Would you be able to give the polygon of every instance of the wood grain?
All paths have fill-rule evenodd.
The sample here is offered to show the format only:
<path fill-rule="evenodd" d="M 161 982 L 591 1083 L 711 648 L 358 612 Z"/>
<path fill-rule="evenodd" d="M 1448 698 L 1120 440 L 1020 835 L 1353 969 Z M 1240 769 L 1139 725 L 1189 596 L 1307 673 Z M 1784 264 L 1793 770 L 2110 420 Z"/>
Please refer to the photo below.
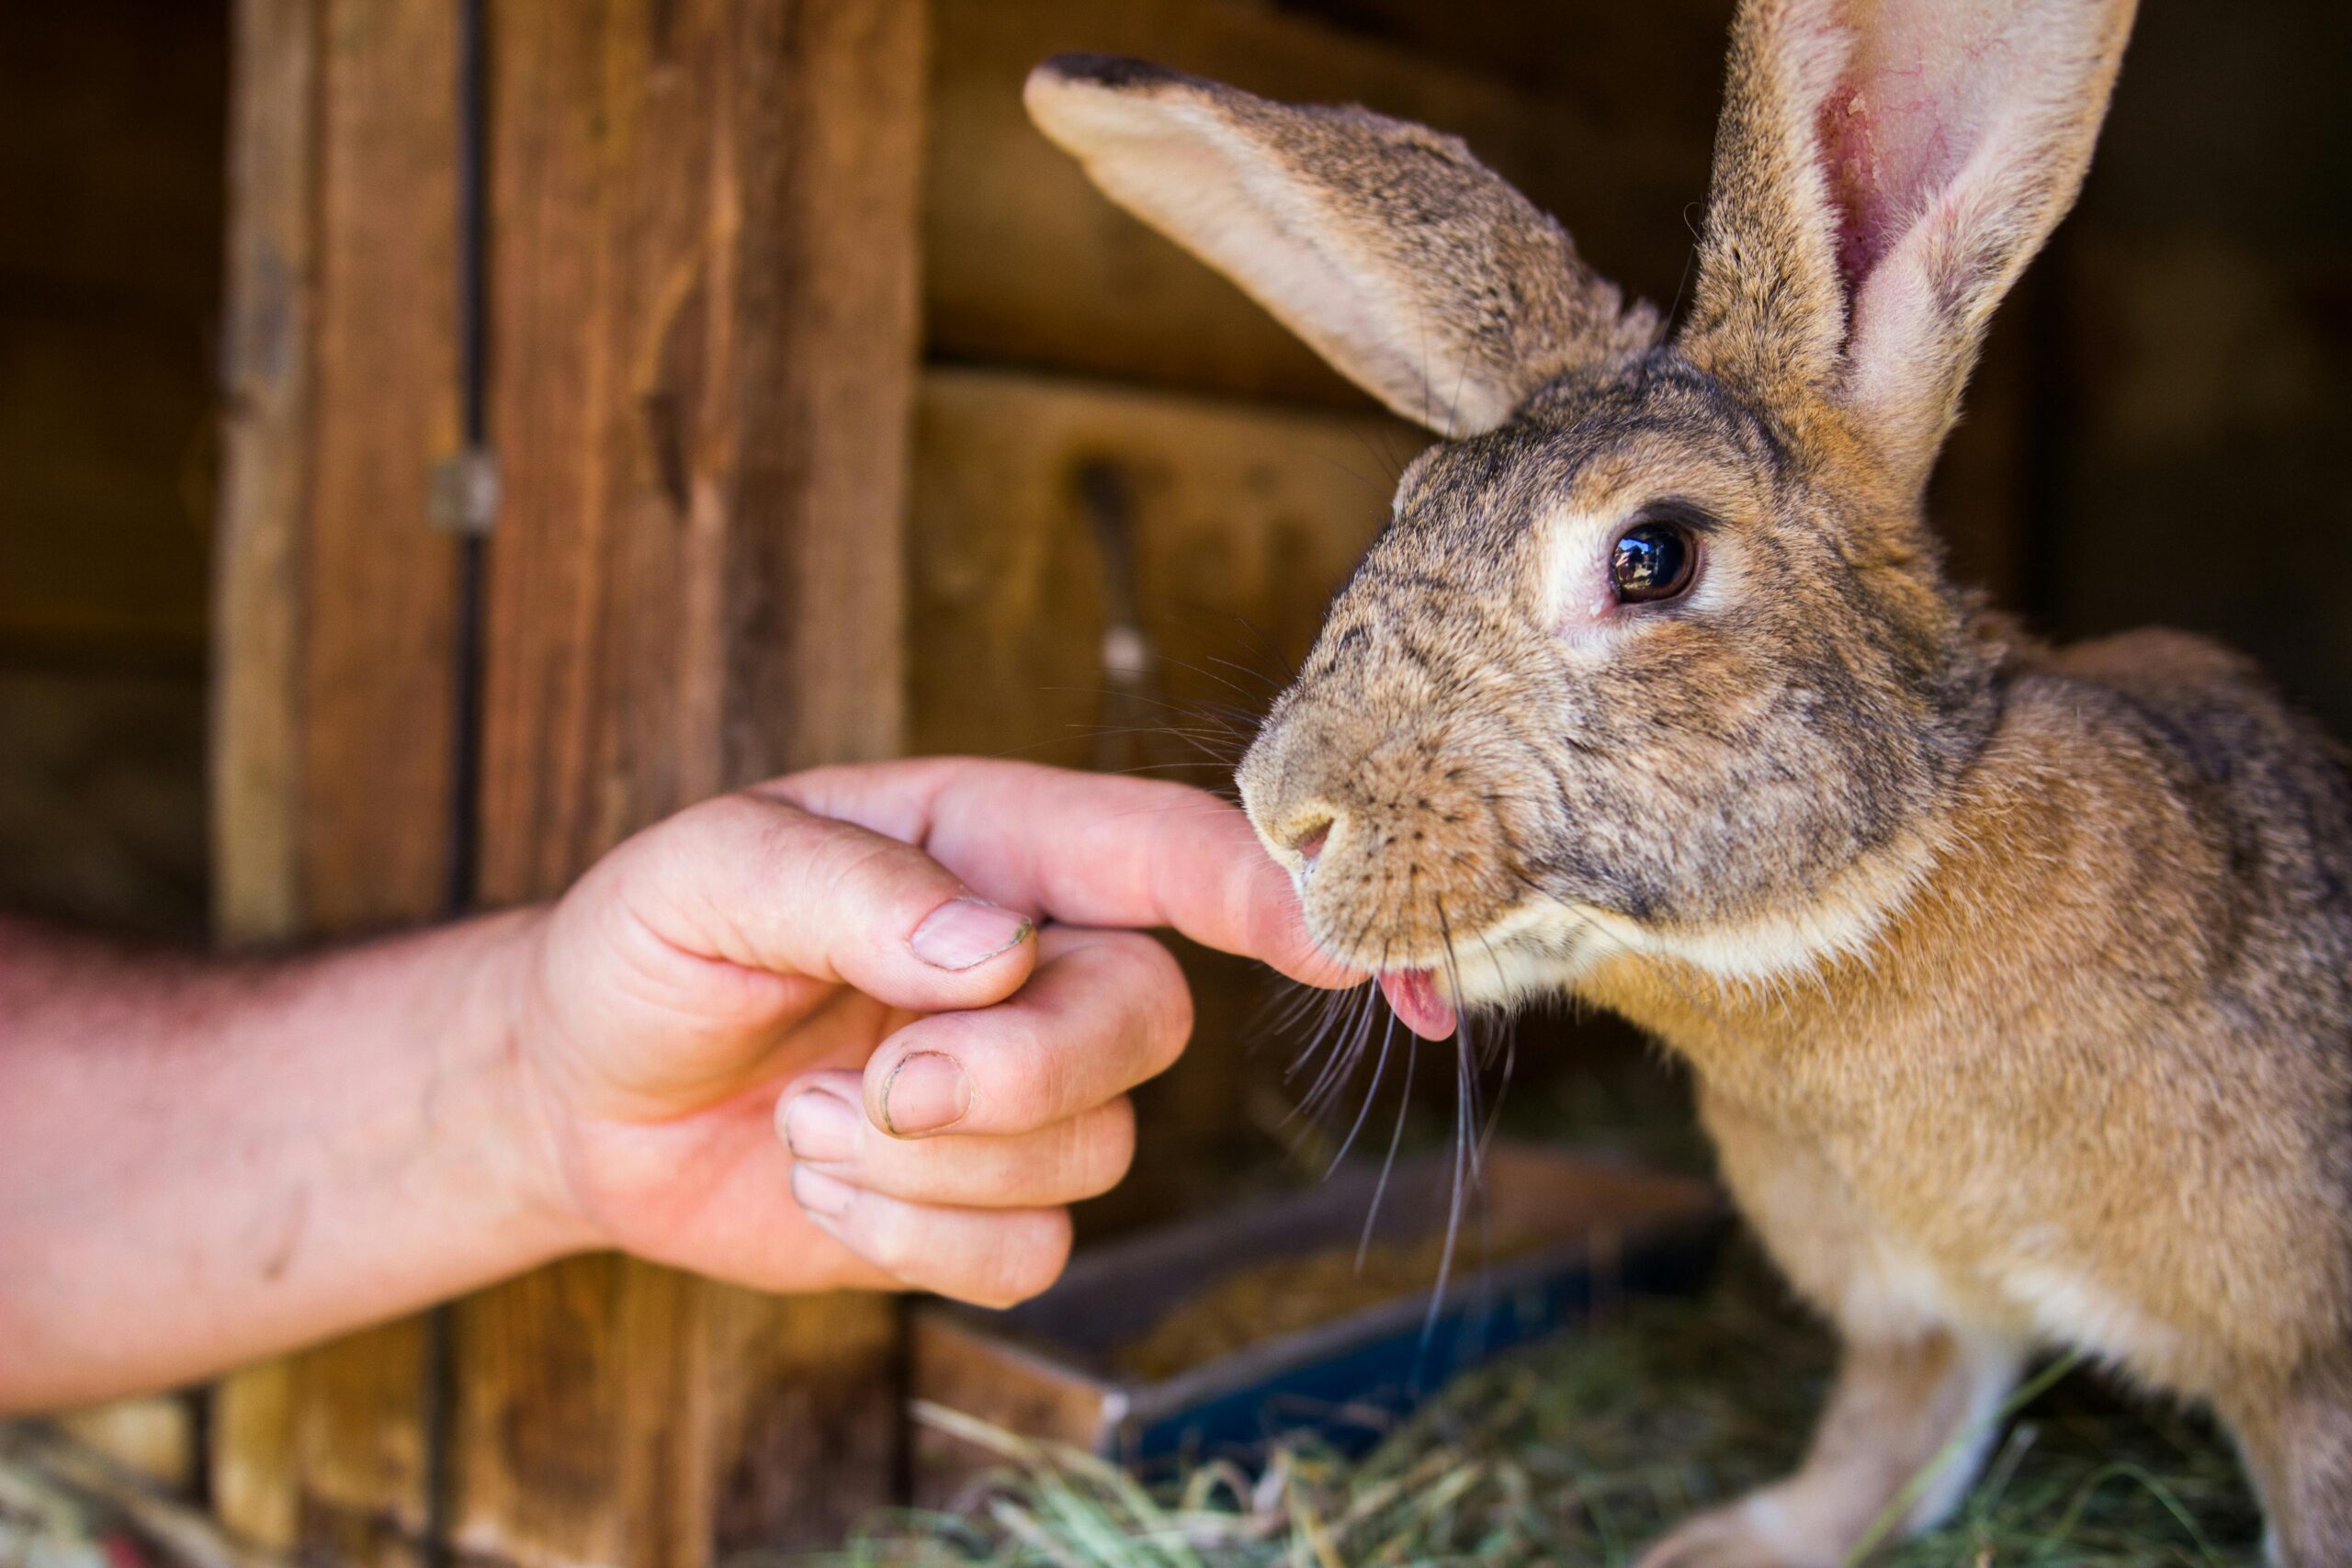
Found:
<path fill-rule="evenodd" d="M 298 659 L 300 536 L 308 514 L 311 320 L 315 307 L 316 32 L 304 0 L 239 0 L 234 17 L 224 356 L 223 465 L 215 574 L 215 676 L 211 779 L 214 819 L 215 930 L 225 942 L 284 939 L 299 928 Z M 213 1390 L 213 1450 L 208 1457 L 215 1507 L 227 1529 L 260 1547 L 289 1551 L 298 1540 L 300 1483 L 294 1449 L 295 1366 L 283 1359 L 227 1378 Z"/>
<path fill-rule="evenodd" d="M 1160 698 L 1181 709 L 1265 702 L 1311 641 L 1327 604 L 1386 517 L 1396 474 L 1431 438 L 1386 414 L 1329 412 L 1007 372 L 933 368 L 922 382 L 911 527 L 911 741 L 915 750 L 1009 753 L 1075 767 L 1099 761 L 1097 725 L 1106 703 L 1102 652 L 1112 591 L 1088 496 L 1088 471 L 1108 468 L 1121 475 L 1134 542 L 1134 585 Z M 1192 753 L 1172 735 L 1161 760 L 1174 762 Z"/>
<path fill-rule="evenodd" d="M 304 567 L 302 910 L 310 931 L 339 933 L 409 922 L 438 913 L 446 874 L 455 677 L 456 540 L 429 521 L 428 490 L 433 465 L 457 449 L 459 391 L 456 326 L 456 17 L 447 0 L 328 0 L 322 10 L 320 189 L 312 482 Z"/>
<path fill-rule="evenodd" d="M 230 939 L 282 936 L 296 929 L 298 542 L 307 510 L 311 402 L 311 337 L 315 289 L 316 36 L 306 0 L 240 0 L 236 13 L 223 378 L 223 464 L 215 584 L 215 700 L 211 783 L 215 811 L 216 925 Z"/>
<path fill-rule="evenodd" d="M 455 446 L 458 385 L 454 334 L 454 12 L 436 0 L 245 0 L 237 17 L 227 447 L 219 564 L 220 703 L 214 756 L 220 886 L 217 929 L 232 943 L 350 933 L 430 918 L 440 907 L 451 788 L 455 560 L 453 541 L 431 528 L 424 502 L 431 466 Z M 390 1325 L 227 1381 L 219 1391 L 213 1475 L 223 1520 L 254 1541 L 359 1562 L 407 1562 L 425 1522 L 422 1332 L 415 1322 Z"/>
<path fill-rule="evenodd" d="M 619 0 L 594 7 L 517 1 L 493 12 L 494 430 L 507 499 L 490 547 L 481 894 L 495 904 L 551 895 L 624 835 L 706 795 L 808 761 L 888 754 L 900 742 L 903 491 L 916 347 L 915 207 L 923 31 L 917 0 Z M 894 1308 L 874 1298 L 777 1303 L 603 1256 L 572 1260 L 461 1303 L 456 1320 L 458 1406 L 450 1455 L 458 1546 L 503 1563 L 701 1563 L 733 1547 L 821 1541 L 888 1495 L 897 1439 Z"/>

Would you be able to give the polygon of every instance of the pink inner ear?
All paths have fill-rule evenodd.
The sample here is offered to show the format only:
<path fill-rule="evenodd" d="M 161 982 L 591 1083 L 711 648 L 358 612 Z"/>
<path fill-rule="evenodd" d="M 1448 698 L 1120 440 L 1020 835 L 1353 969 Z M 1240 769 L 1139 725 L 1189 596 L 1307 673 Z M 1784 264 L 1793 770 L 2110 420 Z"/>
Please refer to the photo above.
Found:
<path fill-rule="evenodd" d="M 1836 85 L 1820 106 L 1816 118 L 1819 155 L 1839 217 L 1839 263 L 1849 301 L 1866 277 L 1960 172 L 1984 133 L 1989 112 L 2000 95 L 1999 73 L 2014 47 L 2002 24 L 2016 13 L 2004 0 L 1887 0 L 1853 8 L 1872 14 Z"/>

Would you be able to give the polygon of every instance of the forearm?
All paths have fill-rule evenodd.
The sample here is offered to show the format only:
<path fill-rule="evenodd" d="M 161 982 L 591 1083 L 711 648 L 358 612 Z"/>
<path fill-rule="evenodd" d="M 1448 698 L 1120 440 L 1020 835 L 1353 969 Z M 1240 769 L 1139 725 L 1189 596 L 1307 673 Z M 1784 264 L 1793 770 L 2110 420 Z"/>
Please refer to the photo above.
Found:
<path fill-rule="evenodd" d="M 212 963 L 132 955 L 0 922 L 0 1410 L 55 1405 L 180 1382 L 433 1302 L 588 1244 L 562 1201 L 544 1125 L 514 1062 L 510 993 L 536 915 L 514 913 L 324 955 L 266 963 Z"/>

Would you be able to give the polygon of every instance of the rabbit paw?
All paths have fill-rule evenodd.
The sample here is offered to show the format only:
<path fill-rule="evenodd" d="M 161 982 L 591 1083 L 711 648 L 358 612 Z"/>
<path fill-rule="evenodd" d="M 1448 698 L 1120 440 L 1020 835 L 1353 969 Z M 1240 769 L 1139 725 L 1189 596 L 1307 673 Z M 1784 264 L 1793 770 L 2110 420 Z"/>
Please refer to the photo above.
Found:
<path fill-rule="evenodd" d="M 1673 1529 L 1642 1556 L 1635 1568 L 1837 1568 L 1839 1554 L 1822 1555 L 1796 1551 L 1767 1527 L 1755 1505 L 1758 1499 L 1752 1498 L 1696 1515 Z"/>

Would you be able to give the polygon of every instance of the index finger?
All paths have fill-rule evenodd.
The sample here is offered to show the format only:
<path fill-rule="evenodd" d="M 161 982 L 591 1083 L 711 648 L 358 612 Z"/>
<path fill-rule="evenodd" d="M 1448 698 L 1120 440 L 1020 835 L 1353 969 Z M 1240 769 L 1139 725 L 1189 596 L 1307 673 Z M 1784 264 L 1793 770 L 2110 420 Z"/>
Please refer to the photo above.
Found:
<path fill-rule="evenodd" d="M 1241 810 L 1216 796 L 1183 784 L 990 760 L 949 758 L 813 770 L 762 787 L 800 807 L 913 842 L 990 899 L 1075 925 L 1131 928 L 1167 927 L 1208 947 L 1261 960 L 1297 980 L 1325 987 L 1351 984 L 1363 976 L 1325 955 L 1308 934 L 1289 874 L 1267 855 Z"/>

